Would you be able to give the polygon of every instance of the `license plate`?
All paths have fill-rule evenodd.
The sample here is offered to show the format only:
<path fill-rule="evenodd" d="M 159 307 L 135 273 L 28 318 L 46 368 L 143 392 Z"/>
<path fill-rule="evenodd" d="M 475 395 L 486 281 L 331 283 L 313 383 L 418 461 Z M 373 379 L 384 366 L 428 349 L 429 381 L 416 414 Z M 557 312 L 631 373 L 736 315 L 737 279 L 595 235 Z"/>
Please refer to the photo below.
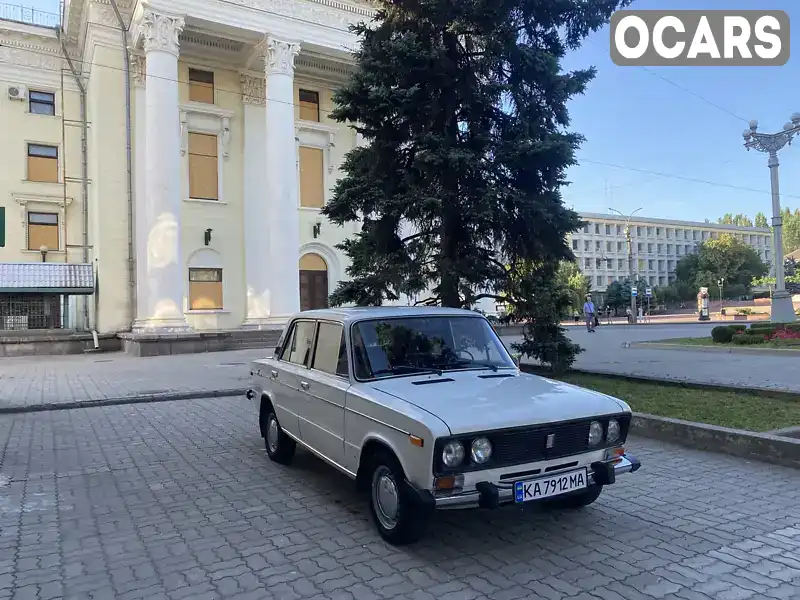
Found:
<path fill-rule="evenodd" d="M 530 481 L 519 481 L 515 483 L 515 502 L 519 503 L 546 498 L 586 488 L 587 486 L 587 472 L 585 468 L 548 477 L 541 478 Z"/>

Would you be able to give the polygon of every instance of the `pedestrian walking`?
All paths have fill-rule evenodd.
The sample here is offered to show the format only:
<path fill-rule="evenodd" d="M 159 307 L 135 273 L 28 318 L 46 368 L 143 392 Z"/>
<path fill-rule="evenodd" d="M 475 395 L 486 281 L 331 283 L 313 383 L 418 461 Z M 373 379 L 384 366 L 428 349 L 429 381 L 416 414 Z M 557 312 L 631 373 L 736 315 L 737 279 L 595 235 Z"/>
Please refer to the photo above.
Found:
<path fill-rule="evenodd" d="M 586 296 L 586 301 L 583 308 L 584 312 L 584 316 L 586 321 L 587 331 L 590 332 L 595 332 L 595 327 L 596 309 L 590 294 Z"/>

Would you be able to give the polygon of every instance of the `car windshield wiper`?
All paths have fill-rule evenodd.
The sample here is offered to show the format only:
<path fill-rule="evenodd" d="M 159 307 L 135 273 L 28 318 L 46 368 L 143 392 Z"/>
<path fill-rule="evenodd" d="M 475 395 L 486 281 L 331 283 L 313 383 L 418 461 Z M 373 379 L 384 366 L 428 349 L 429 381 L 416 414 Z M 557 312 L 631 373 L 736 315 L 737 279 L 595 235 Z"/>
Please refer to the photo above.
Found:
<path fill-rule="evenodd" d="M 459 360 L 450 362 L 443 366 L 444 370 L 454 369 L 471 370 L 491 370 L 495 372 L 499 371 L 497 365 L 488 364 L 475 362 L 468 359 L 461 359 Z"/>
<path fill-rule="evenodd" d="M 404 374 L 435 374 L 441 376 L 442 374 L 442 369 L 434 368 L 419 367 L 411 365 L 397 365 L 387 368 L 372 372 L 374 376 L 385 374 L 391 374 L 395 375 Z"/>

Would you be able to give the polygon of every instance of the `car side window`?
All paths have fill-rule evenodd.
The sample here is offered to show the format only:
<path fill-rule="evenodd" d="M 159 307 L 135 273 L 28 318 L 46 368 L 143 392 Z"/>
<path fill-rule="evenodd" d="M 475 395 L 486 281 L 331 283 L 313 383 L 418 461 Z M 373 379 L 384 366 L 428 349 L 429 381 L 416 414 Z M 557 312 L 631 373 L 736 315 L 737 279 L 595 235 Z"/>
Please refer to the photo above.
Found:
<path fill-rule="evenodd" d="M 291 340 L 284 348 L 281 359 L 298 365 L 307 366 L 310 358 L 316 323 L 312 321 L 298 321 L 294 326 L 291 336 Z"/>
<path fill-rule="evenodd" d="M 345 337 L 343 332 L 341 337 L 340 344 L 338 361 L 337 366 L 337 370 L 336 374 L 342 377 L 348 378 L 349 376 L 348 359 L 346 347 Z"/>
<path fill-rule="evenodd" d="M 322 322 L 319 326 L 317 338 L 316 346 L 312 368 L 334 375 L 339 374 L 338 371 L 343 334 L 343 328 L 340 324 L 326 323 Z"/>

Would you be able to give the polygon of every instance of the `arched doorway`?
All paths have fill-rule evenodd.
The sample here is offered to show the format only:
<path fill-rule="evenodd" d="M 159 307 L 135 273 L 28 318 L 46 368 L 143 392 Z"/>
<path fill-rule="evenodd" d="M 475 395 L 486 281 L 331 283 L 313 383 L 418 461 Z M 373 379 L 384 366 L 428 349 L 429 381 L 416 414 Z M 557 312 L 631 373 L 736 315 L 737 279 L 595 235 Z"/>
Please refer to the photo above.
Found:
<path fill-rule="evenodd" d="M 300 306 L 303 311 L 328 307 L 328 265 L 320 255 L 313 253 L 307 253 L 300 258 L 299 269 L 300 299 Z"/>

